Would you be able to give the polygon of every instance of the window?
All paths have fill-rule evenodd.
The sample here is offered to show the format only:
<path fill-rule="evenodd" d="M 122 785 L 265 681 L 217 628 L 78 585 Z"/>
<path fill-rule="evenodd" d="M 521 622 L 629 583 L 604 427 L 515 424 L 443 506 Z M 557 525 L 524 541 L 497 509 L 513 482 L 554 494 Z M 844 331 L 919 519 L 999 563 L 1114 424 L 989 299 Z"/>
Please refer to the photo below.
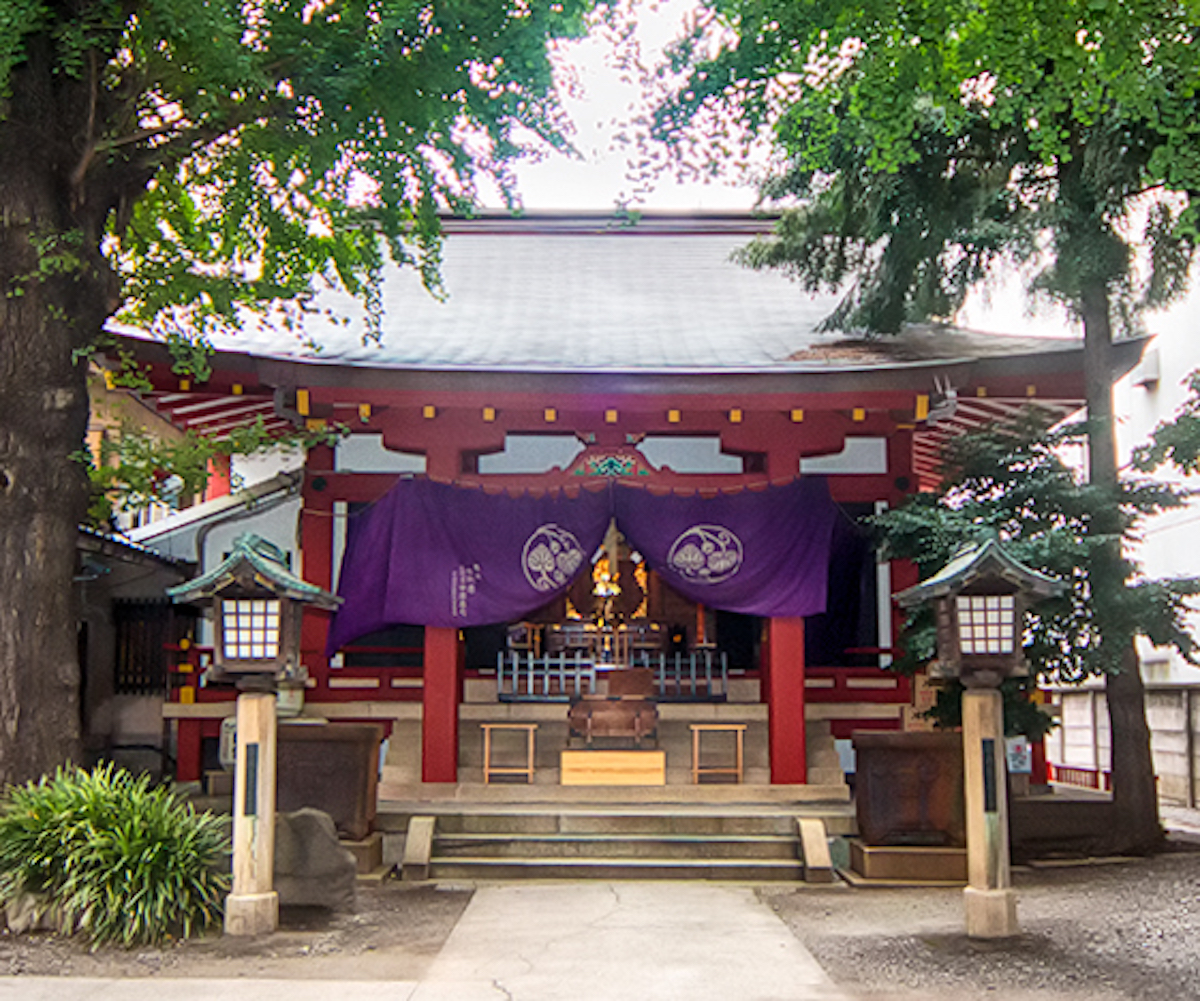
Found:
<path fill-rule="evenodd" d="M 267 660 L 277 658 L 279 650 L 280 616 L 280 602 L 276 599 L 224 599 L 222 603 L 223 641 L 224 656 L 225 660 Z"/>
<path fill-rule="evenodd" d="M 958 596 L 957 601 L 960 645 L 962 654 L 1008 654 L 1013 652 L 1014 638 L 1014 599 L 1012 595 L 1002 596 Z"/>

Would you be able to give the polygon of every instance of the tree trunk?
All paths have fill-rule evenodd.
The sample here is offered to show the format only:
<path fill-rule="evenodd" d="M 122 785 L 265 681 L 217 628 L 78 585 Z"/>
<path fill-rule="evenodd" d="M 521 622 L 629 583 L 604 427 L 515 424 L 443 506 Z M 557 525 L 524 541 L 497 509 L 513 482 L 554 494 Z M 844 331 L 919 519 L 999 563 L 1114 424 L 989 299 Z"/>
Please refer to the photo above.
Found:
<path fill-rule="evenodd" d="M 76 352 L 94 340 L 108 310 L 111 279 L 98 251 L 102 214 L 92 210 L 90 224 L 68 180 L 72 158 L 70 97 L 52 70 L 48 46 L 33 40 L 27 62 L 12 75 L 10 104 L 0 110 L 0 311 L 0 785 L 34 778 L 79 754 L 77 623 L 74 594 L 78 525 L 86 510 L 87 477 L 77 455 L 83 447 L 88 415 L 86 363 Z"/>
<path fill-rule="evenodd" d="M 1151 851 L 1162 842 L 1163 835 L 1158 816 L 1157 794 L 1145 707 L 1145 693 L 1133 636 L 1106 637 L 1103 642 L 1120 644 L 1118 670 L 1106 676 L 1106 692 L 1109 717 L 1114 823 L 1105 836 L 1105 849 L 1114 853 Z M 1085 337 L 1085 378 L 1089 423 L 1089 482 L 1107 489 L 1116 498 L 1118 478 L 1112 384 L 1110 301 L 1104 284 L 1096 280 L 1082 289 L 1081 308 Z M 1128 570 L 1120 550 L 1121 517 L 1114 501 L 1094 513 L 1091 529 L 1094 533 L 1115 536 L 1115 541 L 1094 559 L 1090 574 L 1096 615 L 1100 624 L 1121 620 L 1107 613 L 1125 588 Z"/>

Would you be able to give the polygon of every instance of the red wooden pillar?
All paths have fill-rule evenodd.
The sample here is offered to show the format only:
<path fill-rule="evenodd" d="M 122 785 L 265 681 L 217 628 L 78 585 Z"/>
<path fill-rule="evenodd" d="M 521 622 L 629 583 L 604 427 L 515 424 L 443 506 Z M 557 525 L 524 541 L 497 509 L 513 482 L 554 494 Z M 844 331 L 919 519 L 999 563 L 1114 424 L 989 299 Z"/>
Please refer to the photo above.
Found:
<path fill-rule="evenodd" d="M 203 777 L 202 722 L 198 719 L 179 719 L 176 725 L 176 780 L 180 782 L 200 781 Z"/>
<path fill-rule="evenodd" d="M 328 590 L 332 587 L 333 523 L 333 498 L 323 475 L 333 468 L 333 451 L 327 445 L 311 448 L 308 454 L 300 520 L 301 554 L 300 574 L 304 580 Z M 301 661 L 318 684 L 325 684 L 329 669 L 325 653 L 325 644 L 331 619 L 328 613 L 307 606 L 302 612 L 301 641 Z"/>
<path fill-rule="evenodd" d="M 422 733 L 422 778 L 424 782 L 457 782 L 458 750 L 458 723 L 460 695 L 458 630 L 451 628 L 425 627 Z"/>
<path fill-rule="evenodd" d="M 1031 740 L 1032 758 L 1032 773 L 1030 777 L 1031 784 L 1038 785 L 1046 785 L 1049 781 L 1049 770 L 1044 738 Z"/>
<path fill-rule="evenodd" d="M 767 655 L 768 679 L 767 693 L 771 784 L 803 784 L 807 782 L 806 748 L 804 620 L 800 618 L 771 618 L 768 627 L 769 646 Z"/>
<path fill-rule="evenodd" d="M 207 464 L 208 478 L 203 497 L 206 501 L 229 495 L 231 491 L 231 459 L 227 456 L 216 456 L 209 459 Z"/>

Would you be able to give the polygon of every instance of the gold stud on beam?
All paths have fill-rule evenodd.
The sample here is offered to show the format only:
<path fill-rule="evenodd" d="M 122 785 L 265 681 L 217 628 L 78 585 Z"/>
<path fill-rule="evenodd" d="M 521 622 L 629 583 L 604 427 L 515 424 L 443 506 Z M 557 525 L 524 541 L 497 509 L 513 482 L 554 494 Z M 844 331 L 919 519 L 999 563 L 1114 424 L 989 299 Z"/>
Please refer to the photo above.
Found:
<path fill-rule="evenodd" d="M 372 409 L 370 403 L 362 403 L 358 405 L 358 414 L 359 418 L 362 423 L 368 423 L 372 414 Z"/>
<path fill-rule="evenodd" d="M 677 409 L 672 409 L 667 411 L 667 422 L 673 424 L 681 423 L 681 411 Z"/>
<path fill-rule="evenodd" d="M 618 422 L 618 411 L 614 409 L 608 409 L 605 411 L 604 418 L 605 422 L 609 424 L 614 424 Z"/>
<path fill-rule="evenodd" d="M 309 391 L 305 389 L 298 389 L 296 393 L 296 410 L 299 415 L 307 417 L 310 412 L 310 400 Z"/>
<path fill-rule="evenodd" d="M 728 417 L 729 422 L 735 424 L 743 422 L 743 411 L 738 408 L 729 410 Z"/>
<path fill-rule="evenodd" d="M 805 411 L 800 408 L 795 408 L 790 411 L 790 418 L 793 423 L 803 423 L 805 416 Z"/>
<path fill-rule="evenodd" d="M 178 387 L 180 392 L 186 392 L 191 390 L 191 380 L 184 378 L 180 378 Z"/>
<path fill-rule="evenodd" d="M 862 422 L 866 420 L 867 412 L 865 408 L 854 408 L 852 411 L 852 420 L 855 422 Z"/>
<path fill-rule="evenodd" d="M 1025 395 L 1031 398 L 1037 396 L 1037 388 L 1035 384 L 1031 384 L 1026 386 Z"/>
<path fill-rule="evenodd" d="M 558 418 L 558 411 L 554 408 L 544 408 L 544 419 L 546 423 L 555 423 Z"/>
<path fill-rule="evenodd" d="M 243 395 L 244 389 L 243 384 L 239 383 L 233 383 L 231 387 L 231 394 L 237 396 Z"/>
<path fill-rule="evenodd" d="M 496 408 L 489 406 L 485 406 L 482 411 L 482 418 L 484 422 L 489 423 L 495 422 L 497 413 Z"/>
<path fill-rule="evenodd" d="M 422 414 L 425 419 L 434 419 L 437 415 L 437 408 L 433 405 L 424 405 L 422 409 Z"/>
<path fill-rule="evenodd" d="M 930 406 L 930 399 L 928 394 L 917 394 L 914 415 L 916 421 L 924 421 L 928 419 Z"/>
<path fill-rule="evenodd" d="M 977 387 L 976 394 L 977 398 L 986 398 L 988 394 L 987 387 L 980 385 L 982 386 Z"/>

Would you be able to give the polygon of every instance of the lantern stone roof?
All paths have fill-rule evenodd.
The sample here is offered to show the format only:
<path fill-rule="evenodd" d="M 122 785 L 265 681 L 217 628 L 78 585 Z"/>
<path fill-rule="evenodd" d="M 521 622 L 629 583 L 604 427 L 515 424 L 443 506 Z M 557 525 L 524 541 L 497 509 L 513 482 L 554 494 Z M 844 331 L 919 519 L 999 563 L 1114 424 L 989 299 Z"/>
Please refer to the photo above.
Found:
<path fill-rule="evenodd" d="M 925 580 L 895 595 L 897 602 L 905 608 L 936 599 L 948 597 L 960 593 L 980 578 L 999 577 L 1013 585 L 1021 592 L 1040 598 L 1051 597 L 1062 593 L 1065 586 L 1063 582 L 1026 566 L 1008 553 L 995 537 L 983 541 L 970 543 L 961 548 L 944 567 Z"/>
<path fill-rule="evenodd" d="M 245 533 L 235 538 L 233 550 L 221 564 L 201 576 L 167 589 L 166 593 L 176 602 L 185 603 L 212 598 L 231 584 L 243 582 L 248 576 L 264 587 L 284 597 L 329 609 L 337 608 L 342 599 L 320 587 L 305 581 L 287 569 L 283 552 L 272 543 L 253 533 Z"/>

